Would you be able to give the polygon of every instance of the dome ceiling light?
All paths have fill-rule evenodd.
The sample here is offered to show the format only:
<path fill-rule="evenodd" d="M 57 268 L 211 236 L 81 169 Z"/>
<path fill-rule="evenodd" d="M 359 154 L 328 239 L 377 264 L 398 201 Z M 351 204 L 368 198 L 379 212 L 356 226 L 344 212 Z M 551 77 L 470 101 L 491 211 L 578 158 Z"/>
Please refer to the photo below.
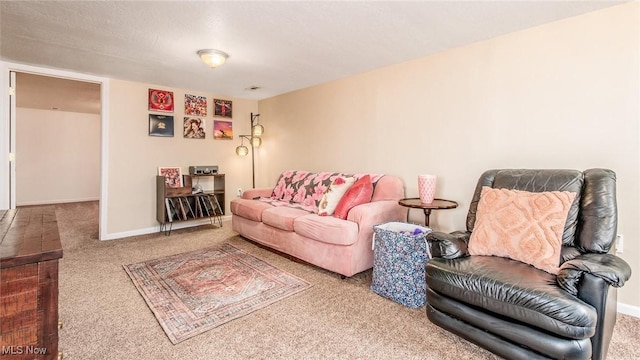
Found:
<path fill-rule="evenodd" d="M 197 52 L 197 53 L 204 63 L 205 63 L 212 68 L 218 67 L 224 64 L 229 56 L 228 54 L 219 50 L 211 49 L 204 49 Z"/>

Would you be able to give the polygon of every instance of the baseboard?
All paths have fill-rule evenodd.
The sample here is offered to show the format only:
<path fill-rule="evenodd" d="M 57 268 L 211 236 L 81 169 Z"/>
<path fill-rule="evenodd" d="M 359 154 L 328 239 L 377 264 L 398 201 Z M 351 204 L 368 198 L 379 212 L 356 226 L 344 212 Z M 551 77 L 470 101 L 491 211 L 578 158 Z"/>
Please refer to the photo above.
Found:
<path fill-rule="evenodd" d="M 621 314 L 629 315 L 635 317 L 640 318 L 640 307 L 625 304 L 618 302 L 617 307 L 618 314 L 619 313 L 623 313 Z"/>
<path fill-rule="evenodd" d="M 69 199 L 52 200 L 36 201 L 24 202 L 16 203 L 16 206 L 24 206 L 45 205 L 49 205 L 67 203 L 83 202 L 94 201 L 99 201 L 99 197 L 91 197 L 91 198 Z"/>
<path fill-rule="evenodd" d="M 135 236 L 143 235 L 160 232 L 160 226 L 158 226 L 128 231 L 115 233 L 109 233 L 104 236 L 99 240 L 112 240 L 125 238 Z M 172 225 L 172 230 L 176 230 L 186 228 L 204 225 L 211 224 L 210 219 L 200 219 L 196 220 L 181 222 L 177 222 Z M 221 221 L 226 222 L 231 220 L 231 216 L 223 216 Z"/>

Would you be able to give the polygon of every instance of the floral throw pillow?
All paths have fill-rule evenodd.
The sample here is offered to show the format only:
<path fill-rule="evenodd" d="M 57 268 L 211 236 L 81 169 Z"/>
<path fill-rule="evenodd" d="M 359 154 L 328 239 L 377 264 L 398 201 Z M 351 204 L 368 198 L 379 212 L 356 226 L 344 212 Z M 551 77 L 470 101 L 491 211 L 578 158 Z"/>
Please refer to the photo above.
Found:
<path fill-rule="evenodd" d="M 346 177 L 340 176 L 335 178 L 329 187 L 328 187 L 320 201 L 318 207 L 318 215 L 323 216 L 328 216 L 333 214 L 340 200 L 347 191 L 355 182 L 355 177 Z"/>

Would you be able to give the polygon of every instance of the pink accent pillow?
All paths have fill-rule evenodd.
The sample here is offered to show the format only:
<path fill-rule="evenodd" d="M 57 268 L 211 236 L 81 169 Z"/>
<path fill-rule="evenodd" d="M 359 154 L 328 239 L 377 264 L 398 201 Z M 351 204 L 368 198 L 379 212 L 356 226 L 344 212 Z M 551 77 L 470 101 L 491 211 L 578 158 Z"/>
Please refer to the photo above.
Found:
<path fill-rule="evenodd" d="M 370 175 L 365 175 L 354 183 L 343 196 L 337 205 L 335 210 L 333 216 L 342 219 L 346 219 L 350 209 L 358 205 L 370 202 L 373 194 L 373 186 Z"/>
<path fill-rule="evenodd" d="M 349 177 L 337 176 L 333 181 L 330 186 L 326 190 L 321 199 L 318 206 L 318 215 L 323 216 L 328 216 L 333 214 L 336 207 L 340 200 L 347 191 L 355 182 L 355 178 Z"/>
<path fill-rule="evenodd" d="M 475 226 L 469 241 L 469 254 L 474 255 L 488 255 L 504 257 L 523 262 L 550 273 L 558 275 L 562 242 L 562 236 L 568 213 L 576 193 L 565 191 L 539 192 L 541 193 L 503 189 L 496 189 L 484 186 L 482 190 L 477 209 Z"/>

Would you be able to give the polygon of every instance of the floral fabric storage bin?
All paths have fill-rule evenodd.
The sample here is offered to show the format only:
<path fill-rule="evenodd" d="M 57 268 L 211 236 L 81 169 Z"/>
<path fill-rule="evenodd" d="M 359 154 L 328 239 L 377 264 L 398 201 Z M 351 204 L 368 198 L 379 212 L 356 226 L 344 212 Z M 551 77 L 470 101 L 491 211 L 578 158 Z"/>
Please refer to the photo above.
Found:
<path fill-rule="evenodd" d="M 374 254 L 373 277 L 371 287 L 372 291 L 382 296 L 412 308 L 417 308 L 426 304 L 426 288 L 425 265 L 429 258 L 426 235 L 433 230 L 427 227 L 413 224 L 398 222 L 391 222 L 374 226 L 374 233 L 373 246 Z"/>

